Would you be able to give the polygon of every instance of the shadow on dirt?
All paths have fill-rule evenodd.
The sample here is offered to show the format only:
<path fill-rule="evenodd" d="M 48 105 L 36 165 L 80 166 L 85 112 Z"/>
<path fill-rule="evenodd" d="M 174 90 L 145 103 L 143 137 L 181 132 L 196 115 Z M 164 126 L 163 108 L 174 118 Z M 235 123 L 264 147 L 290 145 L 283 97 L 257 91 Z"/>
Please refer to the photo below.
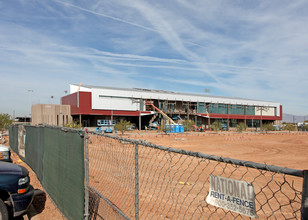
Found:
<path fill-rule="evenodd" d="M 34 195 L 32 203 L 28 210 L 28 212 L 23 216 L 19 216 L 12 219 L 14 220 L 18 220 L 31 219 L 35 216 L 41 213 L 45 208 L 46 198 L 46 194 L 44 191 L 37 189 L 36 188 Z"/>
<path fill-rule="evenodd" d="M 46 198 L 46 193 L 44 191 L 40 190 L 37 189 L 35 192 L 32 204 L 32 208 L 35 210 L 35 214 L 38 214 L 42 212 L 45 208 Z M 30 214 L 32 213 L 27 214 L 29 215 Z M 28 216 L 30 217 L 32 215 Z"/>

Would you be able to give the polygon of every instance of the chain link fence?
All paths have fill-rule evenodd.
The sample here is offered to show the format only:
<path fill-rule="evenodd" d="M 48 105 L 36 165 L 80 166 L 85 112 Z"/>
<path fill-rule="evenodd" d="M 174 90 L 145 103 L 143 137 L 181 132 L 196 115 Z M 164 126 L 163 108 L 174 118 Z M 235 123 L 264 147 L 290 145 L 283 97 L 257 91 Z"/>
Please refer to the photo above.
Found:
<path fill-rule="evenodd" d="M 303 171 L 237 160 L 159 146 L 144 141 L 127 139 L 91 132 L 88 135 L 88 143 L 86 147 L 88 151 L 88 166 L 89 177 L 87 181 L 89 192 L 89 219 L 250 219 L 250 217 L 208 204 L 206 200 L 210 190 L 211 177 L 216 176 L 243 181 L 253 185 L 255 196 L 255 208 L 257 216 L 261 219 L 301 219 L 305 219 L 307 207 L 307 193 L 303 192 L 307 189 L 307 184 L 303 185 Z"/>
<path fill-rule="evenodd" d="M 9 129 L 9 135 L 10 145 L 13 151 L 19 155 L 21 159 L 29 165 L 36 174 L 40 182 L 56 206 L 67 219 L 83 219 L 85 215 L 84 211 L 85 197 L 85 188 L 84 179 L 85 181 L 84 154 L 84 131 L 58 127 L 44 126 L 12 125 Z"/>
<path fill-rule="evenodd" d="M 246 183 L 253 188 L 254 195 L 252 205 L 255 210 L 255 214 L 261 219 L 308 219 L 308 171 L 297 170 L 214 156 L 155 145 L 145 141 L 133 140 L 91 132 L 61 128 L 42 126 L 26 126 L 23 132 L 19 132 L 19 126 L 10 126 L 10 147 L 26 161 L 37 174 L 44 187 L 66 218 L 71 219 L 212 219 L 251 219 L 242 212 L 237 212 L 231 207 L 221 208 L 208 202 L 209 196 L 217 197 L 218 193 L 212 195 L 215 177 L 225 182 L 224 187 L 228 186 L 227 179 L 235 180 L 234 184 L 241 184 Z M 233 199 L 232 205 L 239 201 Z M 229 194 L 234 192 L 228 188 Z"/>

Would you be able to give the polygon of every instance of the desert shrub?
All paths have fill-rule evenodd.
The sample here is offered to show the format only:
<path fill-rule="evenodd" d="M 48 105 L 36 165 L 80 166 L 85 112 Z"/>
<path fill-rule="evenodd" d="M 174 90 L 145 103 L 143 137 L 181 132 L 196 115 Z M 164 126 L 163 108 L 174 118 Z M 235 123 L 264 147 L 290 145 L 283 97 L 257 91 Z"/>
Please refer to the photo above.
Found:
<path fill-rule="evenodd" d="M 192 120 L 187 120 L 187 119 L 183 121 L 183 124 L 182 122 L 185 131 L 189 131 L 195 126 L 195 122 Z"/>
<path fill-rule="evenodd" d="M 73 128 L 76 129 L 80 129 L 81 128 L 81 124 L 80 126 L 79 122 L 75 121 L 70 122 L 65 124 L 63 124 L 63 127 Z"/>
<path fill-rule="evenodd" d="M 126 132 L 124 131 L 130 130 L 128 129 L 132 126 L 130 122 L 122 119 L 120 121 L 115 124 L 114 129 L 115 129 L 123 134 Z"/>
<path fill-rule="evenodd" d="M 221 130 L 222 126 L 221 122 L 216 121 L 211 125 L 211 129 L 212 129 L 217 132 L 217 131 Z"/>
<path fill-rule="evenodd" d="M 306 124 L 302 126 L 302 131 L 308 131 L 308 124 Z"/>
<path fill-rule="evenodd" d="M 241 123 L 237 124 L 236 128 L 238 132 L 241 132 L 246 131 L 247 127 L 245 123 Z"/>
<path fill-rule="evenodd" d="M 289 132 L 294 131 L 296 130 L 296 126 L 292 124 L 289 123 L 287 124 L 283 127 L 283 130 L 288 130 Z"/>
<path fill-rule="evenodd" d="M 262 126 L 265 131 L 275 131 L 276 130 L 274 126 L 272 125 L 274 124 L 268 123 L 266 124 L 265 124 Z"/>

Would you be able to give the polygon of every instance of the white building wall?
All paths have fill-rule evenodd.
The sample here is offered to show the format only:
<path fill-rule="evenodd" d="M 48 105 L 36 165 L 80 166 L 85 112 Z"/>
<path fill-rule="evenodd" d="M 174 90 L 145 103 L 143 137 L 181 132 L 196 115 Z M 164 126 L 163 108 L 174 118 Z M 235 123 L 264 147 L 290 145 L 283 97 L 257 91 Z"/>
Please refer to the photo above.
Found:
<path fill-rule="evenodd" d="M 268 109 L 268 111 L 262 111 L 262 115 L 274 116 L 280 116 L 280 103 L 262 101 L 245 99 L 235 98 L 222 97 L 208 96 L 196 94 L 184 94 L 168 92 L 165 93 L 161 91 L 157 92 L 125 89 L 112 88 L 104 87 L 94 87 L 90 88 L 81 86 L 78 91 L 85 91 L 92 92 L 92 109 L 98 109 L 131 110 L 139 110 L 139 104 L 131 102 L 134 99 L 154 99 L 176 101 L 204 102 L 209 103 L 219 103 L 226 104 L 259 106 L 268 107 L 273 107 Z M 72 91 L 77 91 L 78 86 L 74 85 L 71 89 L 75 89 Z M 257 110 L 255 113 L 261 115 L 261 111 Z M 276 115 L 274 108 L 276 108 Z"/>
<path fill-rule="evenodd" d="M 135 111 L 139 110 L 138 106 L 140 106 L 136 103 L 134 103 L 133 104 L 132 99 L 127 98 L 113 97 L 104 97 L 94 96 L 94 99 L 93 96 L 93 92 L 92 95 L 92 109 L 114 110 L 120 110 Z"/>
<path fill-rule="evenodd" d="M 275 116 L 275 108 L 269 107 L 271 108 L 267 107 L 259 107 L 259 108 L 257 107 L 255 111 L 255 115 L 270 116 Z"/>

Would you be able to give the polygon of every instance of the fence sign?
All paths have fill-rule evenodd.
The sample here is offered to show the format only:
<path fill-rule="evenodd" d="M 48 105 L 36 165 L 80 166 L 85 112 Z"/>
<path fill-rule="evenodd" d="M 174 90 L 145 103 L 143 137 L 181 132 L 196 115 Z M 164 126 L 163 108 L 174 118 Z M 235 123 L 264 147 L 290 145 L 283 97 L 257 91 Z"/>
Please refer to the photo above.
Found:
<path fill-rule="evenodd" d="M 244 181 L 240 181 L 222 177 L 210 175 L 210 188 L 209 193 L 205 201 L 209 204 L 222 208 L 244 215 L 254 218 L 257 218 L 255 203 L 255 195 L 254 188 L 252 183 L 248 183 Z"/>

